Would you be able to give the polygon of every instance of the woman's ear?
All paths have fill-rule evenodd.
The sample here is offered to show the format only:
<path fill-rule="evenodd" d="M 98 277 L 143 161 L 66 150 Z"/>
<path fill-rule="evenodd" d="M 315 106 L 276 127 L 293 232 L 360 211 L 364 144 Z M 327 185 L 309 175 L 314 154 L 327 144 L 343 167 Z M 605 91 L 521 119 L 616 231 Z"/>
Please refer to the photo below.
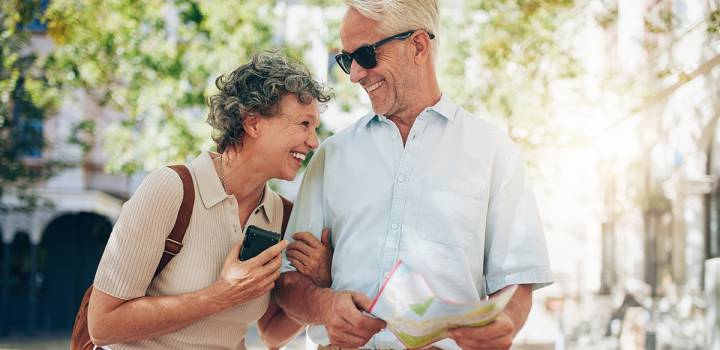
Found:
<path fill-rule="evenodd" d="M 246 134 L 247 135 L 253 138 L 257 138 L 259 136 L 261 125 L 261 118 L 253 114 L 249 114 L 243 121 L 243 127 Z"/>

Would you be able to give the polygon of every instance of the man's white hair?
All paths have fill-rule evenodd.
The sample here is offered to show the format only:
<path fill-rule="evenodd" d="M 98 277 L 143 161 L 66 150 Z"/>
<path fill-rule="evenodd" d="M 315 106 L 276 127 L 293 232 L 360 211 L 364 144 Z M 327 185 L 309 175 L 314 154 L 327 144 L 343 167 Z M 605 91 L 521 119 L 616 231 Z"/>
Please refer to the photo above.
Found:
<path fill-rule="evenodd" d="M 345 0 L 346 5 L 356 10 L 363 16 L 379 23 L 379 29 L 380 33 L 388 36 L 411 30 L 416 30 L 421 29 L 434 34 L 435 38 L 433 42 L 434 51 L 437 51 L 439 40 L 439 9 L 437 0 Z"/>

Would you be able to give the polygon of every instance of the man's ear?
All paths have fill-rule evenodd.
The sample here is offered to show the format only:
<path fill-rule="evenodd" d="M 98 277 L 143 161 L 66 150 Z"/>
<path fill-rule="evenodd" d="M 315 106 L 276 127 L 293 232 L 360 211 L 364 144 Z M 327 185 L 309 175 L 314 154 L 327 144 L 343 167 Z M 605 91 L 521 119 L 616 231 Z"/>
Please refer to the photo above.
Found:
<path fill-rule="evenodd" d="M 418 31 L 413 34 L 411 38 L 414 49 L 414 58 L 416 63 L 421 63 L 430 57 L 431 41 L 427 32 L 423 31 Z"/>
<path fill-rule="evenodd" d="M 257 138 L 259 135 L 261 127 L 261 118 L 254 114 L 250 114 L 245 117 L 243 121 L 243 127 L 245 134 L 253 138 Z"/>

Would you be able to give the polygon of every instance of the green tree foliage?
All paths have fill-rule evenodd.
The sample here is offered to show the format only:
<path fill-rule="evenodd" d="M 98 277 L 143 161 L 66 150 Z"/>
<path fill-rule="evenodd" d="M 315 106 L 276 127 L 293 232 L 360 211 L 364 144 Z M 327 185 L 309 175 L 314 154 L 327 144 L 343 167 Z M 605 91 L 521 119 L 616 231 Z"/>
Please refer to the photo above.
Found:
<path fill-rule="evenodd" d="M 182 161 L 209 140 L 209 129 L 204 122 L 204 97 L 213 90 L 212 81 L 219 74 L 230 70 L 247 59 L 252 52 L 276 46 L 301 43 L 283 43 L 277 34 L 275 5 L 273 1 L 169 0 L 55 0 L 48 11 L 49 33 L 58 46 L 51 59 L 58 76 L 63 77 L 68 87 L 81 88 L 99 104 L 110 106 L 127 116 L 106 128 L 98 128 L 87 122 L 78 131 L 95 130 L 108 157 L 107 170 L 127 173 L 154 168 L 171 161 Z M 555 136 L 542 124 L 551 118 L 549 85 L 554 79 L 574 76 L 576 68 L 568 51 L 569 43 L 562 42 L 558 33 L 576 5 L 572 0 L 495 0 L 451 2 L 456 5 L 443 8 L 441 74 L 444 90 L 465 106 L 481 114 L 500 116 L 515 139 L 530 146 L 549 142 Z M 330 81 L 336 88 L 338 100 L 345 110 L 350 109 L 357 90 L 343 76 L 337 77 L 333 71 Z M 310 0 L 307 4 L 325 7 L 341 5 L 340 0 Z M 331 31 L 329 47 L 337 47 L 337 29 Z M 332 22 L 330 26 L 335 29 L 339 23 Z"/>
<path fill-rule="evenodd" d="M 577 74 L 577 67 L 571 54 L 571 42 L 562 40 L 569 38 L 567 24 L 579 6 L 572 0 L 493 0 L 489 1 L 464 1 L 455 6 L 447 6 L 444 10 L 441 37 L 440 75 L 443 88 L 460 104 L 486 118 L 490 118 L 505 125 L 514 139 L 529 149 L 538 146 L 557 143 L 561 132 L 548 124 L 552 119 L 551 84 L 560 79 L 571 78 Z"/>
<path fill-rule="evenodd" d="M 120 111 L 124 117 L 103 130 L 97 130 L 103 150 L 108 156 L 107 171 L 129 173 L 158 167 L 169 162 L 181 162 L 209 142 L 210 127 L 205 124 L 205 97 L 214 90 L 214 79 L 247 61 L 252 53 L 282 44 L 274 34 L 274 2 L 257 0 L 239 1 L 209 0 L 205 1 L 181 0 L 55 0 L 47 12 L 49 33 L 58 46 L 53 53 L 54 68 L 65 76 L 68 87 L 82 88 L 96 103 Z M 95 130 L 93 125 L 84 125 L 79 131 Z"/>
<path fill-rule="evenodd" d="M 55 171 L 60 164 L 52 161 L 38 161 L 45 146 L 41 125 L 47 114 L 53 110 L 58 97 L 53 93 L 53 82 L 45 73 L 46 62 L 30 49 L 30 33 L 27 27 L 34 21 L 39 24 L 38 20 L 41 16 L 39 1 L 10 0 L 0 3 L 0 198 L 11 188 L 15 189 L 14 195 L 20 197 L 20 207 L 32 207 L 38 204 L 39 199 L 33 192 L 33 185 L 45 179 Z"/>
<path fill-rule="evenodd" d="M 708 19 L 708 29 L 707 29 L 709 33 L 716 35 L 720 34 L 720 9 L 718 9 L 709 14 Z"/>

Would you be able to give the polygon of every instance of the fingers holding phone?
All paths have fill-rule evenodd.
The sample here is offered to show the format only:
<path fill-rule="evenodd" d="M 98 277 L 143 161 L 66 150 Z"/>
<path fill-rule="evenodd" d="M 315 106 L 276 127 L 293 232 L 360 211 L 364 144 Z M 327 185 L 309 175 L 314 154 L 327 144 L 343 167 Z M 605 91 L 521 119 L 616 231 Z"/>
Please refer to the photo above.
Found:
<path fill-rule="evenodd" d="M 253 253 L 253 256 L 243 261 L 239 259 L 242 253 L 244 242 L 239 242 L 232 247 L 226 257 L 218 279 L 214 285 L 220 292 L 218 296 L 231 305 L 238 305 L 259 297 L 271 291 L 280 274 L 281 260 L 281 253 L 287 246 L 287 241 L 279 241 Z"/>

